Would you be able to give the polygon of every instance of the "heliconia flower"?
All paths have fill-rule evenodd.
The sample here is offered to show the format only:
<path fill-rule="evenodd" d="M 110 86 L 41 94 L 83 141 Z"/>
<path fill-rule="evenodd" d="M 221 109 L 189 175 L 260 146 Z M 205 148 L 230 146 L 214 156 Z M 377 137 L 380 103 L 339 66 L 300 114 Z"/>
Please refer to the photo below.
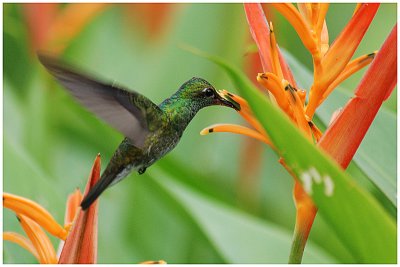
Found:
<path fill-rule="evenodd" d="M 308 138 L 323 148 L 345 168 L 351 160 L 361 141 L 383 101 L 390 95 L 396 83 L 397 57 L 396 26 L 380 51 L 359 57 L 351 61 L 351 59 L 376 13 L 379 5 L 374 3 L 358 4 L 351 19 L 333 43 L 329 45 L 329 36 L 325 18 L 329 5 L 325 3 L 303 3 L 297 4 L 298 9 L 291 3 L 268 3 L 282 14 L 293 26 L 313 58 L 314 72 L 314 81 L 310 89 L 309 100 L 306 104 L 306 91 L 296 86 L 293 76 L 278 48 L 272 23 L 268 22 L 265 17 L 261 5 L 249 3 L 244 6 L 251 34 L 258 48 L 260 58 L 264 72 L 258 73 L 257 80 L 271 95 L 271 101 L 279 107 Z M 336 113 L 335 118 L 324 135 L 312 121 L 315 111 L 338 85 L 354 73 L 373 62 L 356 92 L 355 96 L 340 113 Z M 285 164 L 285 160 L 281 157 L 280 162 L 295 179 L 294 197 L 296 208 L 296 222 L 291 254 L 291 259 L 293 263 L 301 261 L 302 255 L 317 209 L 312 200 L 304 190 L 297 178 Z M 228 132 L 246 135 L 261 141 L 275 149 L 266 132 L 259 125 L 246 101 L 238 96 L 230 94 L 230 98 L 238 103 L 241 107 L 239 113 L 254 129 L 249 128 L 238 125 L 224 124 L 213 125 L 203 130 L 200 134 L 205 134 L 217 132 Z"/>
<path fill-rule="evenodd" d="M 311 87 L 309 101 L 306 105 L 306 91 L 296 87 L 294 79 L 288 66 L 281 54 L 277 45 L 272 23 L 268 23 L 264 15 L 261 4 L 243 4 L 253 38 L 259 48 L 259 53 L 264 72 L 258 74 L 257 81 L 271 94 L 271 98 L 292 120 L 302 130 L 317 142 L 323 134 L 311 120 L 315 110 L 339 84 L 357 71 L 366 66 L 373 60 L 376 52 L 349 61 L 376 12 L 379 4 L 362 4 L 343 31 L 330 47 L 328 29 L 326 25 L 325 18 L 329 5 L 324 3 L 318 4 L 309 3 L 299 4 L 299 10 L 293 5 L 289 3 L 280 4 L 276 3 L 270 4 L 275 8 L 291 22 L 313 56 L 314 62 L 314 83 Z M 211 127 L 214 132 L 223 131 L 242 132 L 263 141 L 260 136 L 249 130 L 244 131 L 242 127 L 223 125 Z M 254 127 L 257 123 L 248 112 L 238 111 L 257 131 L 266 136 L 259 128 Z M 331 65 L 335 60 L 342 62 L 336 66 Z M 342 60 L 342 53 L 346 55 Z M 342 37 L 348 35 L 349 39 Z M 203 135 L 208 131 L 202 131 Z"/>
<path fill-rule="evenodd" d="M 68 233 L 62 226 L 58 224 L 50 213 L 37 203 L 25 198 L 21 197 L 11 194 L 7 193 L 3 193 L 3 207 L 13 210 L 17 214 L 23 215 L 31 219 L 37 223 L 51 234 L 65 241 Z"/>
<path fill-rule="evenodd" d="M 14 232 L 3 232 L 3 240 L 13 242 L 19 245 L 23 248 L 27 250 L 29 252 L 40 262 L 39 256 L 36 249 L 33 245 L 31 241 L 29 239 L 22 235 Z"/>
<path fill-rule="evenodd" d="M 36 51 L 44 49 L 53 53 L 61 53 L 76 35 L 80 33 L 84 27 L 90 21 L 97 15 L 104 10 L 107 5 L 103 3 L 94 3 L 86 4 L 78 3 L 66 5 L 64 9 L 60 9 L 60 4 L 54 3 L 26 3 L 21 6 L 27 22 L 28 31 L 32 52 L 36 53 Z"/>
<path fill-rule="evenodd" d="M 33 54 L 38 50 L 45 50 L 54 54 L 59 54 L 63 52 L 77 35 L 98 15 L 112 5 L 105 3 L 71 3 L 60 9 L 60 3 L 26 3 L 22 5 L 22 12 L 26 19 L 30 44 L 30 49 Z M 125 12 L 125 16 L 129 18 L 134 17 L 139 19 L 140 23 L 143 23 L 151 36 L 158 36 L 168 17 L 168 15 L 172 9 L 170 4 L 136 3 L 134 4 L 125 4 L 122 6 Z"/>
<path fill-rule="evenodd" d="M 74 193 L 69 196 L 67 200 L 65 219 L 65 227 L 58 224 L 48 211 L 35 202 L 25 198 L 8 193 L 3 193 L 3 206 L 14 211 L 18 219 L 28 238 L 13 232 L 3 232 L 3 239 L 16 243 L 30 252 L 37 258 L 40 263 L 96 263 L 97 255 L 97 216 L 98 204 L 94 203 L 87 211 L 83 212 L 79 206 L 82 198 L 83 197 L 78 188 Z M 98 155 L 95 160 L 85 192 L 87 192 L 96 182 L 100 176 L 100 155 Z M 59 238 L 62 242 L 65 240 L 60 258 L 57 258 L 54 247 L 45 233 L 42 228 L 51 234 Z"/>
<path fill-rule="evenodd" d="M 77 263 L 92 264 L 97 262 L 97 246 L 98 224 L 98 200 L 96 200 L 89 208 L 86 212 L 78 208 L 74 210 L 79 212 L 77 216 L 62 250 L 59 260 L 59 263 L 64 263 L 73 264 Z M 85 190 L 85 194 L 87 194 L 100 178 L 101 163 L 99 154 L 96 158 L 91 171 Z M 80 204 L 81 195 L 77 194 L 72 196 L 70 201 L 72 207 L 76 207 L 75 203 Z M 75 217 L 71 211 L 71 217 Z"/>
<path fill-rule="evenodd" d="M 273 63 L 271 60 L 272 56 L 271 47 L 270 35 L 270 31 L 269 25 L 264 15 L 263 9 L 260 4 L 249 3 L 244 5 L 244 7 L 249 25 L 254 25 L 250 29 L 252 36 L 258 47 L 260 57 L 264 72 L 271 72 Z M 296 85 L 291 72 L 286 62 L 283 57 L 278 48 L 278 54 L 284 78 L 289 81 L 292 85 Z"/>
<path fill-rule="evenodd" d="M 128 4 L 123 4 L 123 8 L 127 11 L 127 16 L 131 19 L 133 24 L 140 23 L 139 27 L 147 29 L 147 33 L 150 38 L 155 39 L 161 36 L 165 29 L 167 29 L 166 25 L 169 21 L 171 17 L 169 15 L 174 8 L 179 8 L 181 5 L 173 5 L 169 3 L 130 3 Z"/>
<path fill-rule="evenodd" d="M 21 225 L 28 237 L 31 241 L 36 250 L 40 263 L 46 263 L 53 264 L 57 263 L 57 259 L 55 250 L 49 238 L 37 223 L 26 216 L 18 214 L 17 213 L 17 217 Z"/>
<path fill-rule="evenodd" d="M 309 102 L 306 108 L 306 114 L 311 119 L 317 107 L 321 97 L 331 84 L 345 69 L 350 60 L 362 39 L 371 22 L 377 11 L 379 4 L 368 3 L 370 4 L 363 4 L 355 14 L 350 21 L 336 39 L 323 57 L 319 56 L 314 58 L 314 82 L 311 88 Z M 354 71 L 362 68 L 361 66 Z"/>
<path fill-rule="evenodd" d="M 355 95 L 338 114 L 320 140 L 319 146 L 326 150 L 343 168 L 346 168 L 350 162 L 383 102 L 389 97 L 397 82 L 397 23 L 378 53 L 355 91 Z"/>

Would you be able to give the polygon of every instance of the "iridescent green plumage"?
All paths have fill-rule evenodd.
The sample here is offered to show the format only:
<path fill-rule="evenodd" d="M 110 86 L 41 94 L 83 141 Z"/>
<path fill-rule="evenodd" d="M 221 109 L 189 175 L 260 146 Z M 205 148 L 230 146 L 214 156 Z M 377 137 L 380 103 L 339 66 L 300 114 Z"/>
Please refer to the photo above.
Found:
<path fill-rule="evenodd" d="M 144 96 L 136 92 L 126 90 L 114 85 L 108 85 L 74 71 L 59 63 L 56 59 L 46 56 L 40 55 L 39 58 L 42 63 L 57 80 L 82 104 L 88 109 L 107 122 L 126 136 L 115 152 L 97 184 L 87 194 L 81 204 L 83 209 L 88 208 L 106 188 L 116 183 L 128 175 L 133 170 L 137 170 L 141 174 L 151 165 L 170 151 L 177 145 L 186 127 L 200 109 L 213 105 L 222 105 L 237 109 L 241 109 L 239 105 L 231 99 L 227 99 L 219 94 L 212 85 L 202 78 L 193 78 L 183 84 L 177 92 L 157 106 Z"/>

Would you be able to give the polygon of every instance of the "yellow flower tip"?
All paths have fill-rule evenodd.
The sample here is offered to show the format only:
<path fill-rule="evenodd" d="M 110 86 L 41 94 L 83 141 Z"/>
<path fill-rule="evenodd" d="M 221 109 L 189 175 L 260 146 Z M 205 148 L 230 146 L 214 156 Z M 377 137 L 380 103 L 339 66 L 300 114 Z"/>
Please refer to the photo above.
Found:
<path fill-rule="evenodd" d="M 260 82 L 264 79 L 268 80 L 268 76 L 264 73 L 258 73 L 257 76 L 257 81 Z"/>
<path fill-rule="evenodd" d="M 371 58 L 375 58 L 375 57 L 378 52 L 378 50 L 375 51 L 367 55 L 367 57 Z"/>
<path fill-rule="evenodd" d="M 269 22 L 270 30 L 271 33 L 274 32 L 273 24 L 272 21 Z"/>
<path fill-rule="evenodd" d="M 163 260 L 159 260 L 157 261 L 145 261 L 138 264 L 167 264 L 167 262 Z"/>
<path fill-rule="evenodd" d="M 282 85 L 285 89 L 286 90 L 290 88 L 290 89 L 294 89 L 294 87 L 292 87 L 288 81 L 284 79 L 282 79 L 281 83 Z"/>
<path fill-rule="evenodd" d="M 71 222 L 69 223 L 68 223 L 64 225 L 64 229 L 69 232 L 72 227 L 73 223 Z"/>
<path fill-rule="evenodd" d="M 297 93 L 303 105 L 305 104 L 306 96 L 306 91 L 301 89 L 302 90 L 298 90 Z"/>
<path fill-rule="evenodd" d="M 202 136 L 207 135 L 208 135 L 208 134 L 213 132 L 213 128 L 211 127 L 206 127 L 208 128 L 203 128 L 205 129 L 201 130 L 200 135 L 204 135 Z"/>
<path fill-rule="evenodd" d="M 321 44 L 321 49 L 320 47 L 321 51 L 321 54 L 323 55 L 327 54 L 326 53 L 329 49 L 329 44 Z"/>

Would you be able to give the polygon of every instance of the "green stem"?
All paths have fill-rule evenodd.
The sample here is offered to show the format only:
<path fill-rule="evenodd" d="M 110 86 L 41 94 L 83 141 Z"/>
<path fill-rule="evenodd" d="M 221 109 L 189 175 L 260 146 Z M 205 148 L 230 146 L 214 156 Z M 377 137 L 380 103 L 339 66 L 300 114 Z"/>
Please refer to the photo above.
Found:
<path fill-rule="evenodd" d="M 304 234 L 300 231 L 297 231 L 297 229 L 295 229 L 289 259 L 289 264 L 300 264 L 302 261 L 303 254 L 307 239 L 308 238 L 304 238 Z"/>
<path fill-rule="evenodd" d="M 307 217 L 303 217 L 303 221 L 302 219 L 300 226 L 297 220 L 296 221 L 296 225 L 294 231 L 294 232 L 289 260 L 288 264 L 300 264 L 302 261 L 302 259 L 304 251 L 308 238 L 316 213 L 312 212 Z"/>

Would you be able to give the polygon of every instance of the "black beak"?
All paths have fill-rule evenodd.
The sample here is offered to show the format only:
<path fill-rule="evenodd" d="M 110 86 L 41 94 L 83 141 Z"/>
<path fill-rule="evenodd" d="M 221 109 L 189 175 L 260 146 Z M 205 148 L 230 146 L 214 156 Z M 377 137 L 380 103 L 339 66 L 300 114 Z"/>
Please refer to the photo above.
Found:
<path fill-rule="evenodd" d="M 225 106 L 235 109 L 236 111 L 240 111 L 241 107 L 239 103 L 238 103 L 230 97 L 230 93 L 223 92 L 221 91 L 216 92 L 218 93 L 217 97 L 219 104 Z"/>

